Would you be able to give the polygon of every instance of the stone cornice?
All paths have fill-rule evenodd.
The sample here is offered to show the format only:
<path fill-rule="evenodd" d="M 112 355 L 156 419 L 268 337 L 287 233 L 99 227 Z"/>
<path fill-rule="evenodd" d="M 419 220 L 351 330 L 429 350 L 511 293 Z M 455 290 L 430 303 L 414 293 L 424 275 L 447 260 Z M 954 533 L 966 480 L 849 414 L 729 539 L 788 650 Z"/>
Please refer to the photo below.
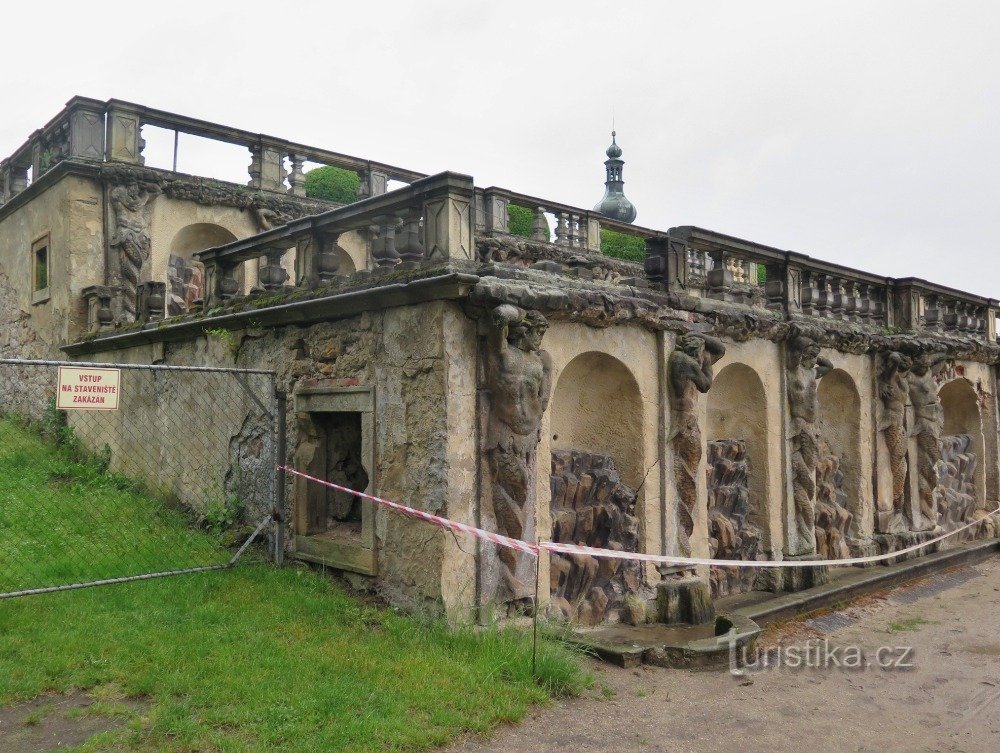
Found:
<path fill-rule="evenodd" d="M 250 297 L 231 307 L 201 315 L 191 315 L 144 324 L 100 334 L 62 348 L 70 357 L 129 348 L 152 343 L 182 341 L 202 336 L 207 329 L 239 329 L 311 324 L 350 317 L 368 311 L 465 297 L 472 286 L 479 281 L 478 277 L 447 266 L 439 266 L 423 271 L 427 276 L 417 277 L 391 273 L 359 278 L 367 286 L 350 289 L 328 289 L 271 296 Z"/>
<path fill-rule="evenodd" d="M 270 209 L 289 219 L 324 212 L 342 205 L 333 202 L 299 197 L 284 193 L 252 188 L 224 181 L 134 165 L 93 161 L 79 158 L 61 160 L 24 190 L 0 206 L 0 221 L 55 185 L 65 176 L 74 175 L 100 181 L 111 186 L 134 181 L 155 183 L 160 186 L 165 196 L 205 205 L 218 205 L 244 209 L 255 207 Z"/>

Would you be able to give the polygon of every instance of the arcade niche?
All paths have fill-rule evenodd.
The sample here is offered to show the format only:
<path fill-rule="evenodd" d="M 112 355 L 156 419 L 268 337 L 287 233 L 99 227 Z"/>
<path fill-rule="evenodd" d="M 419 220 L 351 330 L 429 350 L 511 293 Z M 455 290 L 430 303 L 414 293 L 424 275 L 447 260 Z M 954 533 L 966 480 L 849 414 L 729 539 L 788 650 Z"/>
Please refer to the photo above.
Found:
<path fill-rule="evenodd" d="M 552 541 L 628 551 L 641 551 L 639 512 L 643 466 L 641 438 L 642 405 L 636 379 L 624 364 L 605 353 L 587 352 L 572 359 L 560 373 L 552 401 L 551 509 Z M 588 625 L 620 621 L 635 624 L 645 620 L 645 601 L 653 596 L 644 583 L 640 563 L 585 555 L 551 555 L 550 584 L 553 611 L 564 619 Z"/>

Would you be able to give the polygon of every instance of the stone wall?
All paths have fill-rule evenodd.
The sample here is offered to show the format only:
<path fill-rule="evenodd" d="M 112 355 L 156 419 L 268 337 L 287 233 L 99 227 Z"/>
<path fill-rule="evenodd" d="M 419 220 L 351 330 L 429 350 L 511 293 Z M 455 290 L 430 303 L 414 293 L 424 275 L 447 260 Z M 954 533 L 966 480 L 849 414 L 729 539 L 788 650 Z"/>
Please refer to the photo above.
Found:
<path fill-rule="evenodd" d="M 372 483 L 373 493 L 475 525 L 475 505 L 468 489 L 475 484 L 476 448 L 468 425 L 450 430 L 463 390 L 474 406 L 474 361 L 444 348 L 446 339 L 456 342 L 465 326 L 474 341 L 475 323 L 444 302 L 389 309 L 310 326 L 239 330 L 229 336 L 205 335 L 189 341 L 99 353 L 97 359 L 140 363 L 154 361 L 175 365 L 262 367 L 275 370 L 279 387 L 291 397 L 298 388 L 371 386 L 374 390 L 376 471 Z M 371 585 L 393 603 L 413 608 L 446 609 L 451 615 L 469 617 L 475 601 L 474 572 L 475 542 L 457 539 L 430 525 L 375 508 L 376 568 Z M 231 455 L 246 475 L 247 457 L 260 435 L 243 420 L 255 410 L 249 400 L 231 414 L 196 417 L 189 431 L 202 443 Z M 290 400 L 286 419 L 288 463 L 294 460 L 301 432 Z M 119 416 L 158 425 L 156 413 L 166 406 L 150 404 L 119 411 Z M 160 442 L 159 450 L 169 455 L 182 437 L 160 436 L 153 432 L 150 441 Z M 291 525 L 296 486 L 288 479 L 286 517 Z M 129 428 L 122 424 L 117 452 L 127 458 Z M 249 477 L 262 479 L 266 469 L 251 467 Z M 463 485 L 456 490 L 454 478 L 460 478 Z M 449 386 L 455 399 L 449 402 Z"/>

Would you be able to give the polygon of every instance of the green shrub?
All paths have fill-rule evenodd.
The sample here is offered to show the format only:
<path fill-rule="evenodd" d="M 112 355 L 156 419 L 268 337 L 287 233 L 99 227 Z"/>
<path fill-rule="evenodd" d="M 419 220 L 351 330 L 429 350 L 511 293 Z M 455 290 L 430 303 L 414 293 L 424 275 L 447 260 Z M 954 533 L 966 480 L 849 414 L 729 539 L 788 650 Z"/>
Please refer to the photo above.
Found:
<path fill-rule="evenodd" d="M 645 240 L 641 237 L 606 229 L 601 229 L 601 253 L 606 256 L 623 260 L 643 262 L 646 257 Z"/>
<path fill-rule="evenodd" d="M 345 204 L 349 204 L 359 200 L 358 192 L 360 185 L 360 176 L 353 171 L 331 166 L 323 166 L 314 169 L 305 174 L 305 189 L 307 197 L 332 201 Z"/>
<path fill-rule="evenodd" d="M 532 237 L 532 228 L 534 217 L 534 212 L 529 208 L 513 204 L 509 204 L 507 209 L 508 215 L 508 233 L 527 238 Z"/>

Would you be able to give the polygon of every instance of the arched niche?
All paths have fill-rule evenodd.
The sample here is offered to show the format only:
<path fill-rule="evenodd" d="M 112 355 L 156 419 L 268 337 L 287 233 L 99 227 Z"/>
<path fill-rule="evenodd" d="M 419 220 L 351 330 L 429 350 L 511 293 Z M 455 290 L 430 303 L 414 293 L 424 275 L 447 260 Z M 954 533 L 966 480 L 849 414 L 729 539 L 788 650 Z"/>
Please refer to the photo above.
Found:
<path fill-rule="evenodd" d="M 940 388 L 939 393 L 943 415 L 943 424 L 941 444 L 942 461 L 939 465 L 939 476 L 943 502 L 949 509 L 940 511 L 942 516 L 949 519 L 952 524 L 971 519 L 971 514 L 977 507 L 981 507 L 985 496 L 985 457 L 984 438 L 978 396 L 974 387 L 970 381 L 961 377 L 949 381 Z M 962 501 L 948 491 L 971 494 L 974 498 L 971 503 L 967 500 Z M 941 520 L 941 525 L 947 525 L 946 520 Z M 966 477 L 964 485 L 962 477 Z"/>
<path fill-rule="evenodd" d="M 716 374 L 707 396 L 706 458 L 708 479 L 708 532 L 713 557 L 754 561 L 765 546 L 764 538 L 767 534 L 770 438 L 764 385 L 756 370 L 738 361 L 727 365 Z M 756 571 L 733 568 L 713 568 L 711 576 L 713 595 L 717 597 L 751 590 Z"/>
<path fill-rule="evenodd" d="M 819 381 L 818 392 L 819 415 L 818 424 L 820 437 L 817 476 L 817 504 L 821 512 L 823 502 L 841 507 L 851 516 L 849 522 L 840 512 L 838 520 L 827 521 L 827 527 L 857 538 L 861 522 L 862 504 L 861 417 L 861 401 L 859 391 L 851 374 L 843 369 L 833 369 Z M 825 554 L 835 558 L 851 556 L 843 539 L 842 546 L 832 546 Z M 847 537 L 838 535 L 838 541 Z"/>
<path fill-rule="evenodd" d="M 194 253 L 237 240 L 236 236 L 229 230 L 219 225 L 208 223 L 195 223 L 182 227 L 171 240 L 167 268 L 167 295 L 167 316 L 186 313 L 194 300 L 203 299 L 205 294 L 203 265 L 194 258 Z M 237 276 L 242 285 L 242 268 Z"/>
<path fill-rule="evenodd" d="M 578 450 L 612 456 L 624 483 L 635 489 L 639 488 L 645 472 L 642 439 L 642 402 L 637 381 L 627 366 L 616 358 L 602 352 L 587 352 L 574 357 L 560 372 L 551 403 L 552 450 Z"/>
<path fill-rule="evenodd" d="M 625 364 L 606 353 L 592 351 L 576 356 L 559 372 L 550 407 L 551 453 L 550 489 L 551 537 L 556 541 L 640 552 L 640 526 L 644 469 L 642 418 L 643 406 L 638 382 Z M 593 625 L 606 621 L 636 621 L 641 617 L 629 605 L 631 596 L 637 596 L 642 588 L 642 569 L 638 562 L 623 562 L 609 569 L 592 557 L 572 557 L 553 553 L 550 562 L 551 607 L 569 621 Z"/>

